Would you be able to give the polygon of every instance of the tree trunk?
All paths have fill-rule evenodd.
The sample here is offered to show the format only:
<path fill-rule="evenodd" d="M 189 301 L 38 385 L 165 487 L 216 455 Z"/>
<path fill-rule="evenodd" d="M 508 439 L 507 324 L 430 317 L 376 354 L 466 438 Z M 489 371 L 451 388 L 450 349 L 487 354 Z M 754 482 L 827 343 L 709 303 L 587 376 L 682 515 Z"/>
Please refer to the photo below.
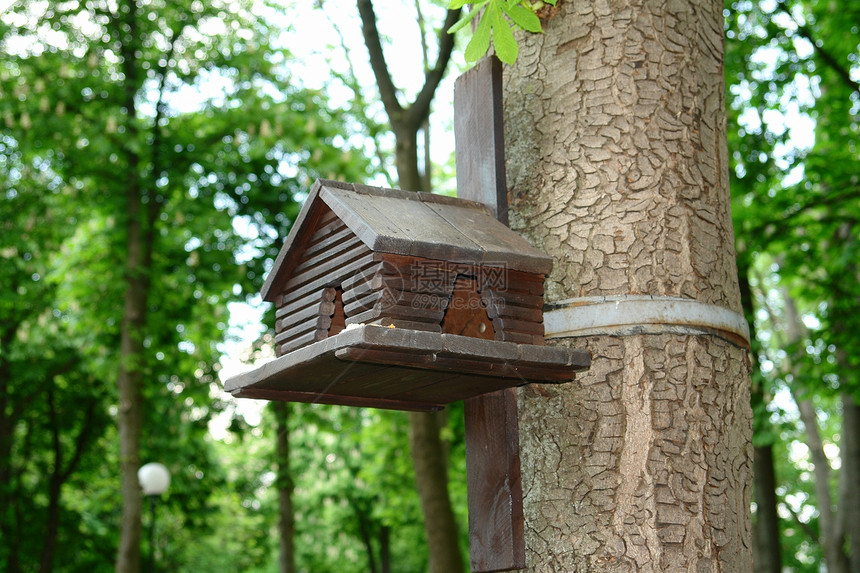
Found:
<path fill-rule="evenodd" d="M 427 538 L 431 573 L 457 573 L 463 571 L 463 561 L 458 542 L 458 530 L 451 504 L 448 489 L 447 464 L 447 454 L 440 436 L 441 425 L 445 419 L 444 413 L 433 413 L 411 412 L 409 416 L 411 432 L 411 448 L 419 496 L 421 500 Z M 395 131 L 397 140 L 397 160 L 399 183 L 402 189 L 429 191 L 421 188 L 421 178 L 417 163 L 417 129 L 405 134 L 402 129 Z"/>
<path fill-rule="evenodd" d="M 289 449 L 289 429 L 288 425 L 289 407 L 287 403 L 281 402 L 272 402 L 272 408 L 276 417 L 277 439 L 276 449 L 277 455 L 277 484 L 279 500 L 279 573 L 295 573 L 294 529 L 294 515 L 292 502 L 293 482 L 290 470 Z"/>
<path fill-rule="evenodd" d="M 400 189 L 416 191 L 431 191 L 422 186 L 422 177 L 419 168 L 417 138 L 418 132 L 429 116 L 431 101 L 444 74 L 454 45 L 452 36 L 446 32 L 459 18 L 460 10 L 449 10 L 438 38 L 438 53 L 434 66 L 426 65 L 425 83 L 413 102 L 406 106 L 402 105 L 389 72 L 376 23 L 372 0 L 357 0 L 357 6 L 362 25 L 362 31 L 370 62 L 387 116 L 396 140 L 395 159 Z M 447 487 L 447 460 L 439 433 L 440 425 L 436 414 L 410 413 L 413 460 L 425 523 L 429 554 L 430 569 L 431 573 L 457 573 L 463 570 L 463 560 L 459 549 L 457 529 Z"/>
<path fill-rule="evenodd" d="M 140 172 L 140 157 L 132 145 L 126 148 L 127 180 L 125 195 L 125 238 L 126 244 L 124 309 L 120 332 L 120 346 L 117 382 L 118 390 L 118 432 L 119 436 L 121 489 L 123 504 L 116 568 L 117 573 L 137 573 L 140 568 L 140 550 L 142 503 L 142 494 L 137 475 L 140 464 L 139 448 L 143 422 L 143 367 L 145 352 L 143 337 L 146 322 L 154 237 L 153 231 L 159 208 L 154 197 L 148 198 L 148 204 L 144 205 L 145 190 Z M 127 117 L 126 130 L 128 141 L 139 142 L 141 135 L 137 125 L 136 98 L 141 82 L 138 58 L 139 37 L 137 24 L 138 10 L 137 0 L 124 0 L 118 8 L 115 24 L 119 32 L 122 67 L 124 75 L 124 98 Z M 156 166 L 152 172 L 159 173 Z"/>
<path fill-rule="evenodd" d="M 797 405 L 800 412 L 801 419 L 805 427 L 806 444 L 809 449 L 813 464 L 814 486 L 819 514 L 820 541 L 822 552 L 826 561 L 828 573 L 848 573 L 847 564 L 842 548 L 843 539 L 838 536 L 838 530 L 837 526 L 838 512 L 833 510 L 830 489 L 830 481 L 831 469 L 827 458 L 824 452 L 818 425 L 817 413 L 811 399 L 796 399 Z"/>
<path fill-rule="evenodd" d="M 756 511 L 753 523 L 753 549 L 755 573 L 781 573 L 782 569 L 780 536 L 776 494 L 777 480 L 774 461 L 772 442 L 754 447 L 754 486 L 753 493 L 756 504 Z M 768 416 L 765 412 L 769 399 L 762 385 L 763 378 L 760 373 L 759 353 L 761 349 L 755 333 L 755 307 L 749 278 L 750 272 L 750 260 L 748 253 L 738 252 L 738 279 L 743 311 L 750 326 L 752 379 L 759 381 L 751 386 L 751 403 L 754 413 L 754 434 L 763 433 L 772 436 L 774 431 Z"/>
<path fill-rule="evenodd" d="M 391 573 L 390 537 L 390 528 L 384 525 L 380 527 L 379 539 L 380 547 L 380 553 L 381 573 Z"/>
<path fill-rule="evenodd" d="M 144 252 L 149 247 L 144 245 L 140 217 L 140 198 L 139 189 L 130 183 L 127 202 L 128 216 L 127 230 L 128 236 L 128 251 L 126 263 L 126 287 L 124 315 L 121 331 L 120 363 L 118 376 L 119 404 L 118 427 L 119 431 L 121 488 L 123 503 L 119 548 L 116 567 L 117 573 L 138 573 L 140 566 L 140 546 L 142 503 L 142 494 L 137 475 L 140 464 L 139 452 L 143 410 L 141 359 L 143 355 L 142 330 L 145 323 L 147 292 L 146 276 L 148 272 Z"/>
<path fill-rule="evenodd" d="M 754 491 L 757 508 L 754 526 L 754 564 L 756 573 L 781 573 L 781 552 L 779 530 L 779 520 L 777 510 L 777 501 L 775 492 L 777 483 L 774 469 L 773 448 L 771 444 L 754 448 L 754 474 L 755 478 Z"/>
<path fill-rule="evenodd" d="M 53 570 L 53 559 L 60 523 L 60 501 L 63 482 L 63 450 L 58 426 L 59 422 L 55 405 L 53 379 L 47 393 L 48 409 L 48 424 L 51 430 L 53 446 L 53 462 L 48 478 L 48 505 L 45 520 L 45 532 L 40 559 L 39 572 L 48 573 Z"/>
<path fill-rule="evenodd" d="M 853 489 L 860 481 L 860 403 L 848 393 L 842 394 L 843 418 L 840 447 L 842 464 L 840 472 L 840 498 L 841 524 L 845 525 L 844 530 L 849 550 L 849 562 L 847 571 L 860 571 L 860 533 L 856 530 L 860 522 L 860 497 Z"/>
<path fill-rule="evenodd" d="M 430 573 L 457 573 L 463 571 L 463 563 L 458 542 L 457 528 L 448 492 L 447 461 L 440 436 L 439 413 L 428 413 L 410 412 L 411 444 L 418 491 L 421 501 L 430 556 Z"/>
<path fill-rule="evenodd" d="M 792 389 L 792 395 L 797 405 L 805 428 L 806 444 L 809 449 L 813 464 L 814 487 L 819 513 L 819 541 L 827 566 L 828 573 L 846 573 L 848 564 L 843 551 L 844 536 L 838 525 L 840 517 L 838 508 L 834 510 L 830 487 L 831 467 L 823 448 L 816 410 L 812 400 Z M 784 305 L 784 347 L 788 349 L 802 347 L 804 339 L 808 337 L 808 333 L 798 314 L 795 302 L 786 288 L 782 288 L 782 294 Z M 784 370 L 796 378 L 800 377 L 799 365 L 806 355 L 804 350 L 796 350 L 793 356 L 790 351 L 784 362 Z M 772 325 L 778 324 L 775 317 L 771 316 Z"/>
<path fill-rule="evenodd" d="M 8 362 L 4 360 L 0 362 L 0 535 L 7 545 L 3 552 L 5 570 L 11 573 L 16 573 L 20 570 L 17 545 L 16 541 L 18 536 L 14 509 L 17 504 L 13 479 L 12 462 L 12 455 L 16 417 L 14 413 L 14 403 L 10 398 L 10 392 L 12 373 Z M 0 331 L 0 348 L 7 349 L 17 333 L 17 324 L 12 324 Z"/>
<path fill-rule="evenodd" d="M 590 297 L 637 295 L 681 297 L 740 313 L 728 185 L 722 59 L 723 31 L 722 3 L 620 1 L 564 2 L 544 24 L 545 34 L 528 36 L 505 84 L 505 124 L 511 224 L 557 261 L 544 289 L 548 302 L 577 298 L 572 304 L 592 304 Z M 750 487 L 752 480 L 751 419 L 748 352 L 734 338 L 681 325 L 666 326 L 652 325 L 568 338 L 565 343 L 592 351 L 592 368 L 567 386 L 529 386 L 520 392 L 520 429 L 528 571 L 751 571 Z"/>

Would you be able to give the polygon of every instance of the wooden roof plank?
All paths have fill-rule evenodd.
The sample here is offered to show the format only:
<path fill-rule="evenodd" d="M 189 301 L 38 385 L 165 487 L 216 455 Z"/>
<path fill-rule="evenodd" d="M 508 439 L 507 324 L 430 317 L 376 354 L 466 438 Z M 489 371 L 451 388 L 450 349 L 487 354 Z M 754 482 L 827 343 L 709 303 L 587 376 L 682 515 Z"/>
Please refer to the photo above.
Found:
<path fill-rule="evenodd" d="M 426 205 L 431 209 L 450 226 L 470 235 L 473 240 L 478 243 L 485 253 L 482 263 L 497 266 L 506 266 L 511 269 L 533 273 L 548 274 L 552 268 L 552 259 L 501 223 L 483 213 L 456 205 L 428 204 Z"/>
<path fill-rule="evenodd" d="M 321 197 L 339 215 L 343 213 L 342 219 L 359 235 L 359 231 L 367 232 L 362 225 L 366 225 L 374 231 L 372 243 L 367 243 L 373 250 L 405 255 L 416 255 L 459 262 L 478 263 L 483 259 L 483 249 L 464 233 L 448 224 L 422 201 L 417 193 L 394 190 L 385 190 L 364 186 L 356 186 L 356 190 L 336 189 L 325 189 Z M 357 216 L 361 222 L 356 221 L 352 216 Z"/>
<path fill-rule="evenodd" d="M 378 205 L 372 203 L 365 197 L 361 197 L 351 190 L 323 187 L 320 197 L 369 248 L 375 251 L 409 252 L 413 240 L 384 212 L 380 210 Z"/>

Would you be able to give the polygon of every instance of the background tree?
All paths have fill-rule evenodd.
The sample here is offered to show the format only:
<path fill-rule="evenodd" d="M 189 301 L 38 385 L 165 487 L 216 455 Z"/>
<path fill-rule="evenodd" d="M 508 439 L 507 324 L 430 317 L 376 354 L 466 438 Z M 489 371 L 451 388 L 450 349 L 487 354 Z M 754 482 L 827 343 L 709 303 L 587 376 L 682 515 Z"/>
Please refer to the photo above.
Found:
<path fill-rule="evenodd" d="M 229 302 L 256 292 L 267 259 L 253 256 L 278 249 L 274 239 L 285 230 L 298 207 L 292 195 L 308 186 L 313 174 L 295 169 L 297 162 L 312 159 L 322 173 L 363 178 L 365 165 L 343 151 L 344 122 L 321 106 L 321 94 L 293 89 L 275 65 L 288 55 L 273 48 L 269 30 L 248 5 L 191 2 L 139 4 L 132 0 L 118 3 L 27 4 L 3 15 L 3 57 L 1 76 L 4 159 L 4 210 L 22 214 L 4 221 L 8 230 L 26 238 L 24 229 L 40 224 L 35 214 L 21 208 L 23 196 L 44 198 L 28 205 L 51 207 L 44 215 L 56 221 L 37 252 L 23 243 L 4 246 L 4 257 L 34 262 L 16 265 L 30 273 L 30 286 L 18 272 L 9 279 L 22 297 L 40 292 L 33 302 L 4 317 L 4 352 L 18 353 L 16 370 L 4 374 L 3 455 L 2 496 L 25 499 L 27 483 L 49 490 L 48 521 L 32 520 L 12 503 L 3 513 L 4 539 L 46 539 L 53 544 L 62 484 L 69 482 L 91 444 L 100 441 L 100 453 L 122 477 L 121 497 L 112 493 L 100 516 L 102 547 L 116 542 L 108 530 L 120 529 L 116 567 L 119 571 L 137 571 L 140 561 L 140 494 L 136 473 L 142 459 L 158 457 L 175 471 L 170 501 L 189 529 L 206 528 L 207 492 L 219 480 L 211 448 L 203 446 L 209 417 L 224 405 L 211 400 Z M 33 358 L 33 338 L 21 327 L 44 322 L 42 337 L 63 366 L 29 373 L 47 389 L 42 418 L 29 417 L 34 396 L 16 371 Z M 38 553 L 11 544 L 3 551 L 10 570 L 32 567 L 19 560 Z M 38 473 L 40 456 L 30 456 L 33 445 L 53 455 L 53 472 Z M 117 434 L 104 431 L 108 412 L 116 420 Z M 45 545 L 46 563 L 58 549 Z M 82 408 L 73 416 L 64 416 L 65 408 Z M 111 506 L 123 506 L 122 516 L 112 514 Z M 28 525 L 50 533 L 35 536 Z M 118 438 L 118 455 L 108 444 Z"/>
<path fill-rule="evenodd" d="M 454 45 L 454 38 L 446 32 L 458 19 L 460 10 L 448 10 L 443 26 L 437 32 L 437 53 L 433 65 L 425 65 L 425 82 L 416 96 L 409 104 L 403 105 L 398 98 L 397 91 L 387 66 L 371 0 L 359 0 L 357 4 L 362 24 L 362 32 L 381 99 L 392 130 L 395 136 L 395 159 L 400 189 L 430 192 L 426 186 L 430 179 L 419 171 L 418 133 L 427 122 L 433 97 L 447 67 Z M 440 436 L 444 414 L 409 413 L 411 442 L 416 481 L 424 515 L 431 571 L 453 573 L 463 570 L 463 557 L 459 549 L 458 529 L 448 490 L 447 454 Z"/>

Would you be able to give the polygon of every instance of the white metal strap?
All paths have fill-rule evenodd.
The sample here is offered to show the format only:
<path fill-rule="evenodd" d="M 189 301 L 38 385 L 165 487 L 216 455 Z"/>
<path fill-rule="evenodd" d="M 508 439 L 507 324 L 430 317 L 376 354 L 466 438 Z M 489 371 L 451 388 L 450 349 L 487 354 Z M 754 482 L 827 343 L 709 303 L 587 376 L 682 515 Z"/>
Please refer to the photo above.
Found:
<path fill-rule="evenodd" d="M 544 313 L 545 337 L 549 339 L 603 335 L 619 336 L 633 334 L 652 334 L 671 333 L 694 334 L 708 333 L 719 335 L 735 343 L 741 342 L 749 348 L 750 338 L 749 326 L 742 315 L 727 308 L 690 299 L 675 297 L 631 295 L 611 296 L 574 298 L 548 304 Z"/>

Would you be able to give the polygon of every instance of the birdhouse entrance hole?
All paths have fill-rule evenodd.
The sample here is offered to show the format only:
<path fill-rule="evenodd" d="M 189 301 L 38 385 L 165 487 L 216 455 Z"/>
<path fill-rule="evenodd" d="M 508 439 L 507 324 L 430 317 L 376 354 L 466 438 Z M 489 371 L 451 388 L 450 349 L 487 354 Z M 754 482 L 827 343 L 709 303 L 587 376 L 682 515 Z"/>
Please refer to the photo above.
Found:
<path fill-rule="evenodd" d="M 458 274 L 441 323 L 442 333 L 453 334 L 489 340 L 495 340 L 495 330 L 486 310 L 486 305 L 478 288 L 478 282 L 475 276 L 471 276 Z"/>
<path fill-rule="evenodd" d="M 345 315 L 343 299 L 343 290 L 340 286 L 334 287 L 334 294 L 333 307 L 331 317 L 331 322 L 328 333 L 328 336 L 332 336 L 344 330 L 346 317 Z"/>

